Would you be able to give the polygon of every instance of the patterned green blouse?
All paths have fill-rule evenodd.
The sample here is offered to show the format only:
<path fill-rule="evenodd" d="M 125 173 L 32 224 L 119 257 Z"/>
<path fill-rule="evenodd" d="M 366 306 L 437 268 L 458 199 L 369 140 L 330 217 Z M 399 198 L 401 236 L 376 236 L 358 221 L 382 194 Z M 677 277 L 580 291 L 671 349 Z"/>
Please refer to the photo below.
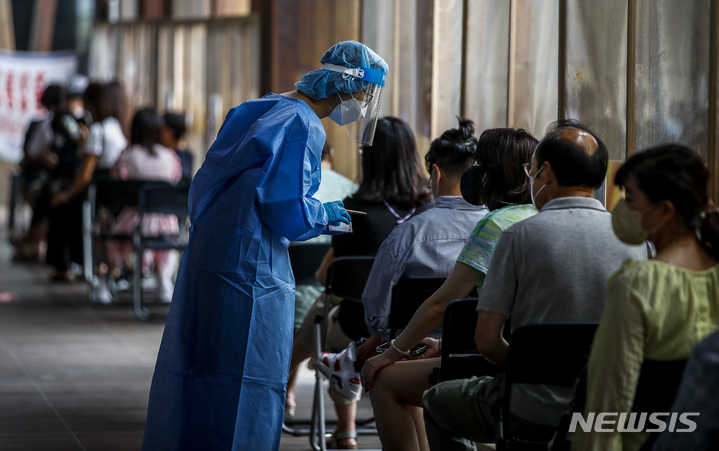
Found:
<path fill-rule="evenodd" d="M 491 256 L 501 233 L 513 224 L 536 214 L 537 210 L 532 205 L 526 204 L 511 204 L 503 208 L 492 211 L 480 220 L 467 240 L 464 247 L 457 260 L 485 274 L 489 266 Z M 479 291 L 484 283 L 484 276 L 476 286 Z"/>

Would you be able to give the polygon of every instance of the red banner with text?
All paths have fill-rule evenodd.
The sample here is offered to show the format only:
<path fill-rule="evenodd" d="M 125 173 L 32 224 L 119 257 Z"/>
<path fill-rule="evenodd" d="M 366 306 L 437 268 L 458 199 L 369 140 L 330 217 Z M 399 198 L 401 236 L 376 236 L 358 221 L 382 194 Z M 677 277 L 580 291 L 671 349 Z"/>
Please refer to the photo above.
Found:
<path fill-rule="evenodd" d="M 46 86 L 51 83 L 66 84 L 69 79 L 77 70 L 77 58 L 75 54 L 65 53 L 48 53 L 8 52 L 0 51 L 0 159 L 16 162 L 20 161 L 23 155 L 22 148 L 24 136 L 27 126 L 32 119 L 44 115 L 46 112 L 40 103 L 40 98 Z"/>

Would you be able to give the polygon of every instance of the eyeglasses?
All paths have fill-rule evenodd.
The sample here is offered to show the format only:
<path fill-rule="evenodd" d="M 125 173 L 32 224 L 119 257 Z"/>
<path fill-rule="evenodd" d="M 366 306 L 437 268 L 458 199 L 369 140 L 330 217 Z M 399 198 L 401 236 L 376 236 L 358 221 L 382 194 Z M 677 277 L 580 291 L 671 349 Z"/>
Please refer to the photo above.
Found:
<path fill-rule="evenodd" d="M 530 174 L 531 167 L 531 163 L 523 163 L 522 166 L 527 177 L 532 177 Z"/>

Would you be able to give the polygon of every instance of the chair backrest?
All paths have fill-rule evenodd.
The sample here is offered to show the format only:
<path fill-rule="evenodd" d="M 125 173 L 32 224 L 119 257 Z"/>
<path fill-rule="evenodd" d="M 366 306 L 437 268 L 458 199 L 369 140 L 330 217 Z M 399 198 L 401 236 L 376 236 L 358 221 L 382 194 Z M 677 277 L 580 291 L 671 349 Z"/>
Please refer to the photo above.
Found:
<path fill-rule="evenodd" d="M 444 278 L 408 278 L 399 280 L 392 290 L 389 320 L 390 337 L 395 338 L 398 331 L 407 325 L 416 311 L 426 299 L 439 289 L 446 279 Z"/>
<path fill-rule="evenodd" d="M 661 361 L 645 359 L 642 364 L 632 409 L 633 412 L 666 412 L 670 411 L 677 394 L 683 375 L 687 360 L 686 359 L 666 361 Z"/>
<path fill-rule="evenodd" d="M 334 295 L 346 299 L 361 303 L 361 298 L 373 264 L 375 257 L 371 256 L 350 256 L 336 258 L 329 267 L 327 277 L 327 281 L 325 287 L 325 293 L 329 295 Z"/>
<path fill-rule="evenodd" d="M 189 185 L 185 184 L 172 185 L 166 182 L 144 182 L 141 186 L 138 199 L 138 208 L 140 213 L 153 213 L 172 214 L 178 216 L 178 218 L 183 218 L 188 216 L 188 207 Z"/>
<path fill-rule="evenodd" d="M 437 369 L 430 378 L 433 383 L 484 375 L 495 375 L 500 369 L 485 359 L 477 349 L 474 338 L 478 315 L 476 297 L 469 297 L 452 301 L 447 306 L 444 313 L 443 322 L 441 368 Z"/>
<path fill-rule="evenodd" d="M 331 243 L 314 243 L 310 242 L 305 244 L 292 244 L 288 249 L 290 261 L 295 280 L 296 285 L 321 285 L 315 277 L 315 273 L 320 266 L 325 256 L 331 247 Z"/>
<path fill-rule="evenodd" d="M 660 361 L 645 359 L 642 364 L 631 412 L 643 413 L 662 412 L 670 412 L 678 391 L 687 361 L 683 360 Z M 574 396 L 571 404 L 561 419 L 555 435 L 550 446 L 550 451 L 564 451 L 570 449 L 571 443 L 569 429 L 573 413 L 583 413 L 586 405 L 587 375 L 587 366 L 585 365 L 575 385 Z M 640 450 L 650 450 L 659 433 L 650 433 L 650 436 Z"/>
<path fill-rule="evenodd" d="M 670 412 L 679 388 L 687 361 L 686 359 L 667 361 L 661 361 L 645 359 L 642 364 L 634 400 L 632 411 L 640 413 L 665 412 Z M 651 450 L 654 443 L 659 436 L 659 432 L 652 432 L 640 450 Z"/>
<path fill-rule="evenodd" d="M 529 442 L 524 441 L 512 431 L 510 418 L 512 389 L 517 384 L 543 385 L 572 388 L 586 367 L 598 323 L 548 323 L 524 325 L 514 330 L 510 338 L 504 377 L 504 386 L 501 398 L 500 414 L 497 426 L 497 444 L 504 448 L 511 448 L 510 443 L 520 447 L 522 443 L 528 446 Z M 548 440 L 542 445 L 546 448 L 550 445 Z"/>
<path fill-rule="evenodd" d="M 505 372 L 505 381 L 509 384 L 536 384 L 573 387 L 580 372 L 587 363 L 591 346 L 598 323 L 554 323 L 532 324 L 522 326 L 513 331 L 510 339 Z"/>
<path fill-rule="evenodd" d="M 136 207 L 138 204 L 139 193 L 145 181 L 131 180 L 111 179 L 102 177 L 95 180 L 93 184 L 94 188 L 90 191 L 94 196 L 94 205 L 112 210 L 117 211 L 125 207 Z"/>

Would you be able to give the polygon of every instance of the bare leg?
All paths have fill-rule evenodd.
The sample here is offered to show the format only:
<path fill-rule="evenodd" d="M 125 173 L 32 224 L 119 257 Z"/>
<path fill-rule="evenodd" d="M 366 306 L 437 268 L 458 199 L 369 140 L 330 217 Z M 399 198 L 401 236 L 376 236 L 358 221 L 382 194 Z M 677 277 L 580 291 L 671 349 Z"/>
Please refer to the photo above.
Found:
<path fill-rule="evenodd" d="M 423 416 L 423 408 L 419 407 L 411 406 L 407 405 L 406 407 L 407 411 L 411 414 L 415 425 L 415 429 L 420 451 L 428 451 L 430 450 L 426 433 Z"/>
<path fill-rule="evenodd" d="M 357 404 L 353 402 L 345 405 L 335 404 L 335 409 L 338 422 L 336 430 L 337 433 L 346 432 L 354 432 L 356 429 L 355 423 L 356 419 L 356 412 Z M 356 445 L 356 439 L 352 438 L 346 438 L 344 439 L 337 439 L 337 445 Z"/>
<path fill-rule="evenodd" d="M 377 428 L 383 447 L 386 451 L 417 450 L 429 450 L 426 437 L 422 415 L 421 402 L 422 394 L 430 386 L 428 377 L 434 367 L 440 366 L 440 358 L 433 358 L 409 361 L 399 361 L 382 369 L 370 393 Z"/>
<path fill-rule="evenodd" d="M 305 347 L 297 337 L 293 341 L 293 347 L 291 356 L 290 371 L 291 372 L 297 368 L 299 364 L 308 358 L 314 355 L 313 354 L 312 350 Z"/>
<path fill-rule="evenodd" d="M 294 409 L 296 406 L 295 398 L 296 396 L 296 386 L 297 378 L 299 371 L 297 367 L 296 367 L 291 370 L 289 375 L 288 382 L 286 397 L 285 409 L 286 416 L 294 416 Z"/>

